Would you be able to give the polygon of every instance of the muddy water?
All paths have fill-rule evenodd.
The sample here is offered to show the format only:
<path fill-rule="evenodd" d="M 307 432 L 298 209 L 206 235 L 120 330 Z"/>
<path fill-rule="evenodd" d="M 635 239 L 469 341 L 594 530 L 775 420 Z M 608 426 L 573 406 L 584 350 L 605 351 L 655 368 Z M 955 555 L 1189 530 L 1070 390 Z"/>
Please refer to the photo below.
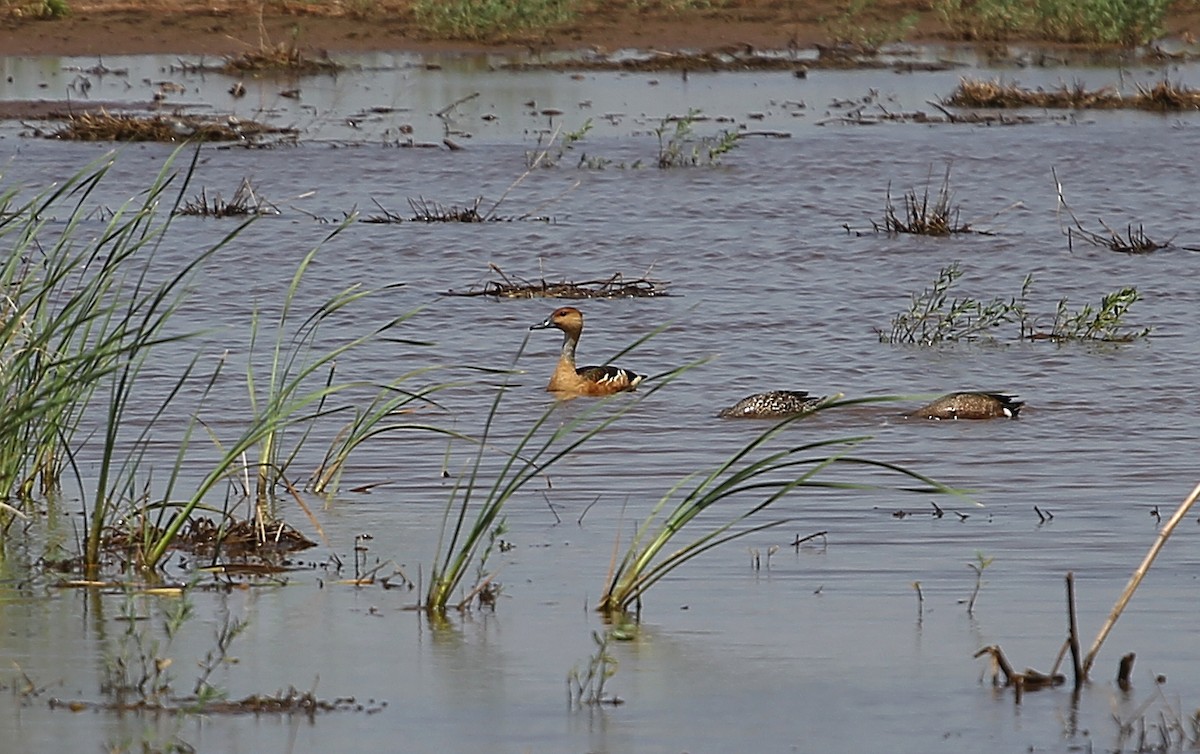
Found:
<path fill-rule="evenodd" d="M 1197 257 L 1178 248 L 1135 258 L 1064 240 L 1051 168 L 1085 226 L 1143 224 L 1150 236 L 1199 247 L 1200 122 L 1195 115 L 1084 113 L 1011 127 L 841 123 L 842 100 L 873 98 L 866 112 L 926 110 L 964 71 L 910 75 L 880 72 L 733 75 L 502 73 L 494 60 L 444 60 L 432 71 L 417 59 L 385 56 L 360 60 L 364 70 L 300 82 L 300 100 L 278 95 L 295 82 L 255 82 L 241 101 L 228 96 L 229 79 L 173 72 L 174 59 L 105 59 L 125 76 L 81 74 L 94 60 L 3 60 L 6 99 L 64 96 L 86 76 L 90 99 L 144 101 L 164 79 L 185 85 L 171 100 L 301 128 L 299 146 L 262 150 L 205 148 L 193 186 L 229 196 L 245 177 L 282 212 L 251 225 L 197 280 L 187 319 L 215 327 L 161 363 L 150 384 L 166 384 L 198 348 L 203 360 L 245 363 L 251 312 L 277 310 L 297 261 L 332 230 L 311 218 L 384 208 L 408 216 L 408 198 L 463 205 L 481 196 L 503 216 L 542 215 L 551 222 L 355 225 L 326 242 L 301 294 L 308 308 L 348 284 L 404 284 L 326 326 L 334 339 L 422 307 L 401 332 L 432 346 L 371 345 L 338 366 L 344 373 L 385 382 L 414 367 L 439 366 L 438 380 L 462 380 L 424 420 L 478 433 L 499 380 L 469 368 L 519 366 L 493 431 L 496 446 L 510 447 L 549 404 L 541 389 L 559 348 L 556 334 L 526 331 L 558 303 L 440 296 L 492 278 L 489 262 L 515 276 L 584 280 L 619 273 L 670 281 L 671 298 L 587 302 L 582 358 L 599 361 L 664 323 L 671 326 L 620 361 L 650 375 L 705 358 L 509 504 L 509 551 L 492 555 L 504 590 L 496 608 L 432 626 L 413 610 L 415 591 L 339 585 L 331 559 L 352 563 L 355 535 L 370 534 L 368 557 L 393 561 L 414 580 L 428 571 L 451 481 L 442 478 L 447 443 L 422 433 L 387 438 L 362 450 L 343 485 L 385 484 L 314 504 L 330 543 L 305 554 L 285 585 L 192 595 L 198 613 L 171 645 L 176 690 L 186 693 L 224 615 L 250 621 L 214 681 L 234 698 L 296 686 L 328 699 L 351 696 L 365 709 L 302 717 L 149 718 L 49 710 L 48 698 L 96 700 L 106 645 L 125 630 L 121 595 L 54 588 L 46 578 L 29 580 L 18 541 L 0 583 L 4 656 L 45 692 L 0 695 L 0 731 L 13 751 L 85 751 L 179 738 L 202 751 L 877 751 L 921 752 L 1113 750 L 1119 746 L 1113 714 L 1136 721 L 1143 701 L 1188 711 L 1200 704 L 1200 648 L 1195 639 L 1198 522 L 1193 514 L 1179 528 L 1101 653 L 1092 683 L 1075 704 L 1062 689 L 1029 694 L 1020 706 L 988 685 L 974 651 L 996 642 L 1019 665 L 1048 670 L 1065 634 L 1063 575 L 1076 573 L 1083 638 L 1087 644 L 1156 534 L 1155 507 L 1166 517 L 1196 481 Z M 914 402 L 825 414 L 787 429 L 788 442 L 871 434 L 859 455 L 902 463 L 972 493 L 977 502 L 938 498 L 947 515 L 930 517 L 930 498 L 901 492 L 817 490 L 784 498 L 772 510 L 790 523 L 706 554 L 649 592 L 639 639 L 611 647 L 621 665 L 607 687 L 627 702 L 621 707 L 570 711 L 563 679 L 593 653 L 594 606 L 618 530 L 626 533 L 681 476 L 719 462 L 763 427 L 715 420 L 717 408 L 770 387 L 862 395 L 982 388 L 1018 393 L 1029 404 L 1020 421 L 924 423 L 899 418 Z M 921 349 L 880 344 L 874 333 L 954 260 L 962 264 L 962 295 L 1012 297 L 1032 272 L 1031 306 L 1049 322 L 1060 297 L 1079 307 L 1125 285 L 1142 292 L 1128 324 L 1155 328 L 1151 339 L 1122 347 L 1001 341 Z M 962 218 L 994 232 L 945 240 L 875 235 L 889 183 L 895 196 L 940 176 L 949 161 Z M 715 168 L 659 171 L 618 166 L 654 160 L 660 119 L 692 108 L 730 120 L 697 123 L 701 135 L 726 127 L 785 134 L 747 138 Z M 3 128 L 4 183 L 34 189 L 103 155 L 108 147 L 20 138 L 12 122 Z M 148 185 L 171 148 L 125 146 L 96 203 L 114 207 Z M 970 70 L 1035 85 L 1118 83 L 1113 69 Z M 163 253 L 180 262 L 231 229 L 228 222 L 179 218 Z M 579 129 L 589 117 L 596 127 L 554 166 L 535 170 L 513 187 L 546 132 Z M 245 386 L 232 374 L 209 415 L 232 436 L 245 405 Z M 56 538 L 74 547 L 75 502 L 26 548 L 31 559 Z M 1119 654 L 1137 651 L 1134 691 L 1124 695 L 1111 681 Z M 992 558 L 972 617 L 966 610 L 976 557 Z M 396 148 L 396 141 L 439 145 L 447 134 L 464 150 Z M 163 598 L 140 597 L 138 613 L 157 617 Z M 465 469 L 470 450 L 452 446 L 448 469 Z M 156 462 L 168 468 L 177 447 L 166 437 Z M 826 539 L 794 550 L 792 538 L 820 531 Z M 304 514 L 284 503 L 282 516 L 307 531 Z M 577 169 L 581 154 L 609 162 L 604 169 Z M 1170 75 L 1195 87 L 1198 70 L 1185 66 Z M 574 419 L 586 405 L 563 405 L 554 421 Z M 1150 83 L 1163 73 L 1146 68 L 1124 76 Z M 0 682 L 20 690 L 24 676 L 5 669 Z"/>

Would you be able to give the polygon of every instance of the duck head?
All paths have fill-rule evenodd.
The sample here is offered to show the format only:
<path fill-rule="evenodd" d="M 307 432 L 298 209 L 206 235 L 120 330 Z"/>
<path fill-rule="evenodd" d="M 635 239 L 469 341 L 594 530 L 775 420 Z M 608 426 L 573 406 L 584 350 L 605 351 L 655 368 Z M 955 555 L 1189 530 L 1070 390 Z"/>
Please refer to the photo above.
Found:
<path fill-rule="evenodd" d="M 580 310 L 574 307 L 560 307 L 550 314 L 543 322 L 530 326 L 530 330 L 555 328 L 577 338 L 583 327 L 583 316 Z"/>

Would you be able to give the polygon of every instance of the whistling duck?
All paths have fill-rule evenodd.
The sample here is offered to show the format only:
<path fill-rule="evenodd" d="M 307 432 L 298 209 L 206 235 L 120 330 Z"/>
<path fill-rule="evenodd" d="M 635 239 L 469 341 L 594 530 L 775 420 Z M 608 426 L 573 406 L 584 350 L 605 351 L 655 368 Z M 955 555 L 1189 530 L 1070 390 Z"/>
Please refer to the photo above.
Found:
<path fill-rule="evenodd" d="M 1013 396 L 998 393 L 982 392 L 958 392 L 945 395 L 909 415 L 914 417 L 938 420 L 945 419 L 988 419 L 1002 417 L 1016 419 L 1024 403 Z"/>
<path fill-rule="evenodd" d="M 563 397 L 588 396 L 604 396 L 624 391 L 634 390 L 645 377 L 625 369 L 609 365 L 576 367 L 575 353 L 583 327 L 583 313 L 573 307 L 560 307 L 542 322 L 531 326 L 529 330 L 555 328 L 565 333 L 561 354 L 555 370 L 546 388 L 547 392 L 554 392 Z"/>
<path fill-rule="evenodd" d="M 741 400 L 735 404 L 720 411 L 718 416 L 724 418 L 742 418 L 775 419 L 788 417 L 812 411 L 824 398 L 811 396 L 805 391 L 780 390 L 754 394 Z"/>

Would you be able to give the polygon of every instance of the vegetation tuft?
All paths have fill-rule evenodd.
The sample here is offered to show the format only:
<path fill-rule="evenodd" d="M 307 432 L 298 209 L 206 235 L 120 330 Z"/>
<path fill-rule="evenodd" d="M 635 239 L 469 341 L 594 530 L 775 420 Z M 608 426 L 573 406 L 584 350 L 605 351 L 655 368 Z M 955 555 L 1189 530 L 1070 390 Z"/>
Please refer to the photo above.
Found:
<path fill-rule="evenodd" d="M 176 210 L 176 214 L 182 215 L 219 218 L 240 217 L 255 215 L 279 215 L 279 209 L 269 201 L 258 195 L 252 183 L 244 177 L 233 195 L 227 202 L 218 194 L 210 200 L 204 188 L 199 195 Z"/>
<path fill-rule="evenodd" d="M 694 125 L 701 113 L 699 109 L 690 109 L 685 116 L 665 118 L 654 131 L 658 140 L 657 166 L 661 169 L 698 166 L 712 167 L 719 164 L 722 157 L 738 146 L 739 137 L 736 131 L 724 130 L 714 137 L 696 137 L 694 133 Z"/>
<path fill-rule="evenodd" d="M 1171 0 L 1039 0 L 1031 3 L 1024 0 L 935 0 L 933 9 L 955 36 L 969 40 L 1007 41 L 1013 39 L 1135 47 L 1146 44 L 1162 35 L 1164 18 Z"/>
<path fill-rule="evenodd" d="M 1026 276 L 1019 296 L 1007 300 L 996 298 L 986 302 L 968 297 L 950 296 L 951 290 L 963 274 L 959 263 L 955 262 L 941 270 L 932 285 L 918 294 L 913 294 L 909 310 L 894 315 L 889 331 L 876 330 L 881 342 L 895 344 L 914 344 L 928 346 L 949 342 L 970 341 L 989 336 L 999 326 L 1009 323 L 1023 324 L 1027 319 L 1026 297 L 1033 281 L 1032 276 Z"/>
<path fill-rule="evenodd" d="M 612 637 L 612 632 L 601 633 L 593 631 L 592 636 L 597 648 L 595 653 L 589 658 L 586 669 L 573 668 L 568 674 L 567 680 L 568 702 L 572 708 L 581 708 L 607 704 L 615 706 L 622 704 L 622 699 L 607 692 L 606 683 L 618 670 L 618 661 L 608 652 L 608 646 Z"/>
<path fill-rule="evenodd" d="M 1127 328 L 1125 318 L 1129 309 L 1141 296 L 1135 288 L 1127 287 L 1105 295 L 1097 306 L 1087 305 L 1077 311 L 1070 311 L 1066 297 L 1059 300 L 1051 329 L 1047 331 L 1039 328 L 1029 311 L 1027 298 L 1033 284 L 1032 274 L 1026 276 L 1019 295 L 1010 299 L 994 298 L 988 302 L 949 294 L 963 273 L 956 262 L 942 269 L 934 283 L 919 294 L 913 294 L 909 310 L 893 316 L 889 330 L 877 330 L 880 341 L 885 343 L 930 346 L 962 341 L 995 340 L 993 333 L 1002 325 L 1015 324 L 1018 329 L 1017 339 L 1067 341 L 1131 342 L 1149 335 L 1150 328 Z"/>
<path fill-rule="evenodd" d="M 1146 234 L 1143 225 L 1139 224 L 1135 231 L 1132 223 L 1127 224 L 1124 235 L 1100 220 L 1099 225 L 1104 229 L 1103 233 L 1092 231 L 1085 228 L 1066 202 L 1064 192 L 1056 171 L 1052 168 L 1057 194 L 1060 230 L 1068 238 L 1068 249 L 1073 251 L 1075 238 L 1079 238 L 1091 245 L 1128 254 L 1146 254 L 1171 247 L 1174 237 L 1158 242 Z M 1061 212 L 1065 212 L 1070 219 L 1070 224 L 1062 222 Z"/>
<path fill-rule="evenodd" d="M 25 19 L 29 18 L 47 20 L 58 19 L 68 16 L 71 11 L 69 3 L 65 0 L 0 0 L 0 17 L 15 20 Z"/>
<path fill-rule="evenodd" d="M 849 0 L 841 12 L 829 18 L 822 19 L 825 32 L 841 54 L 851 52 L 856 55 L 873 55 L 886 44 L 903 41 L 915 27 L 920 18 L 918 13 L 908 13 L 897 20 L 892 12 L 879 12 L 877 0 Z"/>
<path fill-rule="evenodd" d="M 101 110 L 67 115 L 65 127 L 48 134 L 49 138 L 74 141 L 171 142 L 195 141 L 206 142 L 256 141 L 267 135 L 295 135 L 295 130 L 271 127 L 251 121 L 243 121 L 226 118 L 216 119 L 190 115 L 163 116 L 155 115 L 116 114 Z"/>
<path fill-rule="evenodd" d="M 885 213 L 882 223 L 871 221 L 875 231 L 891 234 L 908 234 L 938 236 L 975 232 L 971 225 L 960 221 L 960 206 L 953 202 L 953 193 L 950 188 L 950 177 L 951 167 L 947 165 L 946 171 L 936 197 L 930 202 L 930 180 L 927 179 L 923 192 L 918 196 L 916 189 L 910 189 L 904 196 L 904 218 L 898 216 L 892 200 L 890 182 L 887 191 Z"/>
<path fill-rule="evenodd" d="M 1104 295 L 1097 307 L 1087 303 L 1077 311 L 1070 311 L 1066 297 L 1059 300 L 1051 332 L 1032 332 L 1030 338 L 1058 341 L 1086 340 L 1116 343 L 1132 342 L 1150 334 L 1151 328 L 1128 328 L 1123 321 L 1130 307 L 1141 298 L 1136 288 L 1127 287 Z"/>
<path fill-rule="evenodd" d="M 228 75 L 276 73 L 285 73 L 291 75 L 312 75 L 334 73 L 342 70 L 343 66 L 324 56 L 317 58 L 306 55 L 293 41 L 263 46 L 227 58 L 218 70 Z"/>
<path fill-rule="evenodd" d="M 425 32 L 435 38 L 450 39 L 498 41 L 541 37 L 553 30 L 575 19 L 579 11 L 579 0 L 459 0 L 415 0 L 411 8 L 415 19 Z"/>
<path fill-rule="evenodd" d="M 111 155 L 25 203 L 15 204 L 15 188 L 0 195 L 5 210 L 0 237 L 8 253 L 0 270 L 4 317 L 0 324 L 0 393 L 6 405 L 6 421 L 0 424 L 0 500 L 0 526 L 62 494 L 64 480 L 75 479 L 86 506 L 80 560 L 87 577 L 95 579 L 109 552 L 121 551 L 118 565 L 133 563 L 152 571 L 196 524 L 193 512 L 213 509 L 208 498 L 223 487 L 228 508 L 211 536 L 217 548 L 252 530 L 259 545 L 290 537 L 273 514 L 280 491 L 306 510 L 290 471 L 320 423 L 342 424 L 309 486 L 316 492 L 334 491 L 349 455 L 366 440 L 390 432 L 424 428 L 403 416 L 410 407 L 429 405 L 437 384 L 410 389 L 404 384 L 429 370 L 415 369 L 382 386 L 337 379 L 336 360 L 371 339 L 422 345 L 393 335 L 411 314 L 398 317 L 365 334 L 319 349 L 320 325 L 365 297 L 386 291 L 354 287 L 332 293 L 313 313 L 296 313 L 296 295 L 319 247 L 303 258 L 283 299 L 274 331 L 261 326 L 257 313 L 252 318 L 246 378 L 251 408 L 234 438 L 222 438 L 199 416 L 226 366 L 223 358 L 204 364 L 201 353 L 151 390 L 142 378 L 160 348 L 191 339 L 197 331 L 172 325 L 181 316 L 193 276 L 244 229 L 253 216 L 173 271 L 154 255 L 178 211 L 201 152 L 197 149 L 190 165 L 180 173 L 169 159 L 152 185 L 132 201 L 107 213 L 109 220 L 94 233 L 82 231 L 93 212 L 87 201 L 114 163 Z M 193 435 L 203 427 L 218 453 L 207 453 L 197 485 L 178 495 L 182 467 L 192 459 Z M 155 441 L 178 447 L 174 466 L 164 474 L 148 467 L 144 454 Z M 248 502 L 249 526 L 235 520 L 227 503 Z M 164 421 L 166 414 L 183 411 L 191 421 Z M 135 394 L 139 402 L 137 422 L 128 419 Z M 78 467 L 84 463 L 96 471 L 85 480 Z M 337 401 L 344 392 L 356 395 L 355 401 Z"/>
<path fill-rule="evenodd" d="M 608 278 L 592 280 L 548 282 L 545 278 L 533 281 L 505 274 L 498 266 L 489 263 L 489 267 L 499 276 L 501 280 L 492 280 L 479 285 L 474 285 L 463 291 L 448 291 L 443 295 L 468 297 L 479 296 L 514 299 L 544 298 L 587 299 L 641 298 L 667 296 L 666 286 L 668 282 L 645 278 L 627 279 L 619 272 Z"/>
<path fill-rule="evenodd" d="M 942 100 L 942 104 L 958 107 L 981 108 L 1113 109 L 1138 109 L 1156 111 L 1200 110 L 1200 91 L 1164 80 L 1152 86 L 1137 84 L 1134 95 L 1124 96 L 1113 86 L 1089 90 L 1080 82 L 1049 89 L 1026 89 L 1014 83 L 1005 83 L 997 79 L 987 81 L 964 77 L 954 91 Z"/>

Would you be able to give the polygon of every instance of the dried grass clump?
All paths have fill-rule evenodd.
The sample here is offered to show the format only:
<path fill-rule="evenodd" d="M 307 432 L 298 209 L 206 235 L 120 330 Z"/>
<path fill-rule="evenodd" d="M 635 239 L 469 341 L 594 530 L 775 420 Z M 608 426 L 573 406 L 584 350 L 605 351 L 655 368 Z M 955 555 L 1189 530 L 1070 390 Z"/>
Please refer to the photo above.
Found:
<path fill-rule="evenodd" d="M 953 193 L 950 188 L 950 167 L 948 167 L 936 196 L 931 200 L 928 180 L 921 196 L 917 194 L 915 189 L 910 189 L 904 196 L 904 218 L 899 217 L 892 200 L 890 182 L 887 191 L 885 214 L 882 223 L 871 221 L 875 231 L 891 234 L 910 234 L 932 236 L 947 236 L 953 234 L 975 232 L 971 225 L 960 221 L 960 206 L 953 203 Z"/>
<path fill-rule="evenodd" d="M 1070 86 L 1063 85 L 1055 89 L 1026 89 L 1014 84 L 1007 84 L 997 80 L 984 81 L 963 77 L 957 89 L 943 103 L 952 106 L 982 108 L 1018 108 L 1027 107 L 1084 109 L 1093 108 L 1117 108 L 1130 106 L 1113 87 L 1106 87 L 1096 90 L 1088 90 L 1079 81 Z"/>
<path fill-rule="evenodd" d="M 575 282 L 571 281 L 549 282 L 544 279 L 533 281 L 510 277 L 492 263 L 490 268 L 500 276 L 501 280 L 487 281 L 479 287 L 474 286 L 464 291 L 449 290 L 443 295 L 458 296 L 485 296 L 514 299 L 549 298 L 576 299 L 602 299 L 656 297 L 669 295 L 665 289 L 668 282 L 642 278 L 626 280 L 620 272 L 608 278 Z"/>
<path fill-rule="evenodd" d="M 1073 251 L 1074 239 L 1079 238 L 1091 245 L 1127 254 L 1146 254 L 1171 247 L 1175 236 L 1162 240 L 1155 240 L 1146 234 L 1143 225 L 1139 224 L 1137 230 L 1133 229 L 1132 223 L 1128 223 L 1124 234 L 1114 229 L 1102 219 L 1097 222 L 1104 232 L 1092 231 L 1085 227 L 1072 210 L 1066 200 L 1062 184 L 1057 175 L 1056 169 L 1051 168 L 1057 193 L 1060 230 L 1067 237 L 1069 250 Z M 1063 212 L 1070 219 L 1070 223 L 1065 222 L 1062 217 Z"/>
<path fill-rule="evenodd" d="M 254 215 L 277 215 L 280 211 L 272 203 L 259 196 L 248 178 L 243 178 L 232 198 L 228 201 L 223 200 L 219 194 L 210 201 L 206 191 L 203 187 L 199 196 L 181 206 L 175 214 L 180 215 L 222 218 L 227 217 L 240 217 Z"/>
<path fill-rule="evenodd" d="M 220 68 L 223 73 L 234 75 L 249 73 L 285 72 L 290 74 L 309 75 L 328 73 L 335 73 L 342 70 L 343 66 L 333 61 L 323 54 L 318 58 L 307 57 L 293 42 L 274 44 L 264 44 L 235 56 L 228 57 Z"/>
<path fill-rule="evenodd" d="M 263 522 L 248 520 L 230 520 L 220 523 L 206 517 L 197 517 L 189 519 L 172 543 L 174 549 L 198 555 L 211 555 L 219 551 L 224 557 L 241 558 L 252 556 L 265 556 L 302 550 L 316 546 L 316 542 L 309 539 L 292 526 L 282 521 Z M 110 551 L 137 551 L 142 545 L 144 536 L 148 530 L 137 524 L 129 528 L 111 527 L 105 531 L 104 548 Z M 159 532 L 154 526 L 149 529 L 156 537 Z"/>
<path fill-rule="evenodd" d="M 1173 84 L 1168 80 L 1164 80 L 1148 88 L 1140 84 L 1137 85 L 1137 93 L 1133 98 L 1137 103 L 1137 107 L 1141 109 L 1163 111 L 1172 111 L 1200 109 L 1200 90 L 1190 88 L 1185 86 Z"/>
<path fill-rule="evenodd" d="M 428 201 L 422 197 L 417 199 L 408 199 L 409 205 L 413 212 L 412 221 L 431 223 L 436 222 L 481 222 L 498 218 L 481 214 L 479 208 L 483 197 L 477 197 L 471 204 L 460 207 L 453 205 L 448 206 Z"/>
<path fill-rule="evenodd" d="M 995 80 L 985 81 L 963 78 L 953 93 L 942 102 L 950 106 L 977 108 L 1015 108 L 1032 107 L 1062 109 L 1136 109 L 1160 111 L 1172 111 L 1200 109 L 1200 91 L 1165 80 L 1149 87 L 1137 83 L 1135 95 L 1124 96 L 1111 86 L 1089 91 L 1080 81 L 1053 89 L 1026 89 L 1014 84 L 1008 84 Z"/>
<path fill-rule="evenodd" d="M 240 141 L 271 133 L 284 133 L 285 129 L 276 129 L 256 122 L 231 119 L 208 119 L 187 115 L 154 115 L 116 114 L 101 110 L 68 115 L 65 119 L 67 125 L 47 136 L 54 139 L 80 141 L 165 142 L 200 141 L 216 142 L 227 141 Z"/>
<path fill-rule="evenodd" d="M 407 218 L 382 206 L 378 201 L 372 200 L 381 213 L 364 217 L 360 222 L 378 224 L 398 224 L 406 222 L 437 223 L 463 223 L 508 222 L 523 220 L 549 222 L 552 218 L 532 215 L 508 216 L 500 215 L 495 212 L 499 201 L 486 211 L 480 209 L 484 197 L 478 197 L 464 205 L 446 205 L 420 197 L 416 199 L 407 198 L 412 214 Z"/>

